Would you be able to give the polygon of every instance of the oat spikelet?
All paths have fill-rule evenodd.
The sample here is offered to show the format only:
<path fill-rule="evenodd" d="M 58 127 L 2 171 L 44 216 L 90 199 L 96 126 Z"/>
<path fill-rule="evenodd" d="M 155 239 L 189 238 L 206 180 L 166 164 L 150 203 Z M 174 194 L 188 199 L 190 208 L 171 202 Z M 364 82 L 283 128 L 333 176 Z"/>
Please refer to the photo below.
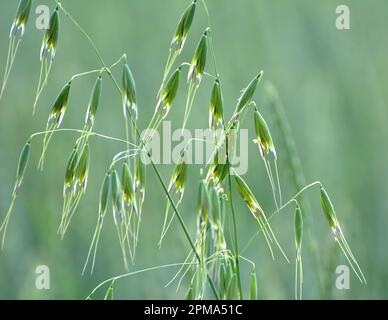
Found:
<path fill-rule="evenodd" d="M 44 136 L 43 143 L 43 148 L 41 156 L 39 161 L 38 168 L 43 169 L 44 161 L 46 152 L 51 139 L 54 134 L 54 130 L 60 127 L 62 121 L 67 109 L 69 95 L 71 86 L 71 82 L 68 82 L 62 89 L 55 101 L 52 108 L 47 121 L 46 128 L 46 132 Z"/>
<path fill-rule="evenodd" d="M 33 114 L 35 114 L 37 104 L 45 86 L 47 85 L 48 76 L 49 76 L 54 59 L 56 52 L 58 42 L 60 21 L 59 14 L 59 7 L 57 6 L 51 16 L 49 22 L 49 26 L 44 35 L 40 51 L 40 58 L 41 64 L 40 73 L 36 95 L 33 107 Z"/>
<path fill-rule="evenodd" d="M 303 217 L 298 202 L 295 211 L 294 221 L 295 235 L 296 256 L 295 261 L 295 300 L 301 300 L 303 295 L 303 276 L 302 253 L 302 249 L 303 227 Z"/>
<path fill-rule="evenodd" d="M 235 175 L 235 180 L 237 188 L 239 192 L 247 206 L 249 210 L 258 222 L 266 240 L 271 253 L 273 260 L 274 258 L 272 247 L 271 243 L 275 242 L 281 252 L 287 261 L 289 261 L 278 242 L 274 234 L 265 214 L 263 210 L 257 201 L 250 189 L 245 182 L 239 175 Z"/>
<path fill-rule="evenodd" d="M 24 146 L 21 152 L 18 163 L 18 167 L 17 167 L 15 183 L 12 194 L 12 198 L 11 203 L 2 223 L 0 226 L 0 235 L 2 234 L 1 246 L 2 250 L 4 247 L 5 239 L 9 221 L 18 192 L 23 180 L 26 169 L 28 164 L 30 154 L 31 144 L 29 140 Z"/>
<path fill-rule="evenodd" d="M 2 97 L 15 60 L 16 56 L 21 40 L 24 35 L 25 31 L 25 27 L 29 18 L 32 4 L 32 0 L 20 0 L 9 34 L 9 44 L 4 74 L 3 81 L 0 91 L 0 101 Z"/>
<path fill-rule="evenodd" d="M 335 239 L 350 265 L 360 282 L 366 284 L 367 282 L 365 277 L 344 235 L 341 227 L 338 221 L 336 213 L 333 205 L 326 190 L 321 185 L 320 190 L 320 196 L 322 208 L 328 222 L 332 230 Z"/>

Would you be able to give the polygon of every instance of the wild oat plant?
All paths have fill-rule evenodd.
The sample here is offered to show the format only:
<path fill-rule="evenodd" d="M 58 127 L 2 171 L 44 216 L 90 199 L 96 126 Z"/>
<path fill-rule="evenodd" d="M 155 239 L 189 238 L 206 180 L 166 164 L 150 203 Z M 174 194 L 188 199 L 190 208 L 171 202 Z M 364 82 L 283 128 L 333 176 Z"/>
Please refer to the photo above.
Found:
<path fill-rule="evenodd" d="M 341 225 L 327 191 L 319 181 L 303 186 L 301 190 L 287 201 L 283 201 L 276 157 L 282 150 L 277 149 L 269 127 L 254 99 L 255 94 L 263 76 L 263 71 L 259 71 L 241 92 L 229 120 L 225 120 L 221 78 L 218 72 L 209 13 L 204 0 L 194 0 L 188 6 L 180 18 L 171 42 L 160 88 L 156 95 L 155 110 L 147 128 L 148 135 L 142 136 L 137 121 L 141 113 L 134 77 L 124 53 L 113 65 L 107 65 L 90 36 L 65 8 L 56 0 L 48 28 L 45 32 L 40 53 L 41 70 L 35 100 L 32 107 L 34 113 L 39 98 L 44 91 L 54 60 L 57 44 L 60 39 L 60 17 L 69 19 L 86 39 L 97 55 L 101 64 L 93 70 L 75 75 L 64 84 L 52 106 L 45 130 L 31 135 L 21 151 L 11 203 L 0 225 L 1 244 L 3 249 L 13 207 L 26 171 L 31 148 L 37 148 L 36 138 L 43 137 L 43 146 L 38 166 L 43 171 L 45 155 L 54 134 L 75 132 L 79 134 L 64 171 L 63 200 L 62 212 L 57 233 L 62 239 L 68 230 L 87 187 L 90 159 L 94 156 L 89 144 L 90 137 L 122 142 L 124 149 L 113 157 L 102 182 L 95 229 L 82 273 L 93 272 L 101 233 L 107 213 L 111 211 L 125 268 L 129 269 L 129 260 L 134 262 L 141 224 L 142 210 L 146 195 L 146 166 L 141 159 L 142 154 L 150 158 L 150 166 L 156 174 L 166 198 L 164 222 L 161 228 L 160 247 L 174 219 L 178 220 L 191 249 L 183 263 L 163 265 L 130 272 L 108 279 L 97 286 L 87 298 L 92 299 L 97 291 L 106 288 L 105 299 L 112 299 L 115 281 L 132 275 L 170 267 L 179 267 L 178 271 L 168 284 L 176 281 L 178 288 L 183 281 L 188 284 L 186 299 L 259 299 L 255 264 L 240 254 L 238 236 L 237 216 L 250 213 L 258 228 L 257 236 L 261 234 L 273 259 L 280 254 L 287 264 L 291 259 L 295 261 L 295 299 L 303 299 L 303 221 L 307 213 L 302 211 L 301 197 L 307 189 L 318 187 L 322 209 L 334 238 L 360 282 L 366 284 L 366 280 L 342 230 Z M 203 76 L 212 78 L 214 83 L 209 90 L 209 128 L 213 131 L 216 146 L 211 160 L 202 170 L 205 174 L 198 179 L 198 204 L 193 212 L 196 216 L 196 235 L 192 238 L 178 208 L 184 199 L 187 173 L 190 169 L 183 151 L 167 185 L 164 181 L 149 152 L 149 143 L 162 123 L 168 116 L 173 106 L 185 71 L 187 75 L 188 88 L 182 130 L 187 124 Z M 262 161 L 272 190 L 275 210 L 272 214 L 266 212 L 243 178 L 235 173 L 230 160 L 233 155 L 235 141 L 242 121 L 247 114 L 253 115 L 254 138 L 253 142 L 258 148 L 257 158 Z M 99 107 L 104 81 L 112 81 L 121 98 L 126 138 L 120 139 L 93 131 Z M 83 128 L 79 129 L 60 128 L 66 114 L 71 88 L 77 85 L 76 78 L 94 75 L 96 80 L 91 91 Z M 21 41 L 24 36 L 32 6 L 32 0 L 20 0 L 9 34 L 9 46 L 0 98 L 3 94 Z M 291 204 L 295 206 L 295 249 L 293 258 L 287 257 L 271 226 L 271 219 Z M 203 10 L 209 19 L 190 62 L 178 61 L 187 41 L 197 10 Z M 233 190 L 237 191 L 247 208 L 246 212 L 235 212 Z M 284 117 L 278 122 L 280 131 L 287 134 L 288 148 L 292 143 Z M 240 263 L 249 263 L 252 268 L 251 274 L 243 275 L 240 271 Z M 249 288 L 243 288 L 241 277 L 249 278 Z M 121 82 L 112 72 L 121 66 Z M 304 175 L 297 166 L 291 166 L 296 176 Z M 274 88 L 267 85 L 267 93 L 271 98 L 274 94 Z M 293 148 L 289 148 L 288 156 L 294 157 Z M 223 129 L 221 137 L 216 135 L 217 129 Z M 269 107 L 277 104 L 273 100 Z"/>

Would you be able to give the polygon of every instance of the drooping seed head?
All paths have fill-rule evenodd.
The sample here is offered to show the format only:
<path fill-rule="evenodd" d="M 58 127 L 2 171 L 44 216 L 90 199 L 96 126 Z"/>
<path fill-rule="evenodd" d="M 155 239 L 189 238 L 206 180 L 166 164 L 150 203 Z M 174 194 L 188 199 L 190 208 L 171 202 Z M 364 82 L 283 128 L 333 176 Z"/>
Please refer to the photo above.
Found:
<path fill-rule="evenodd" d="M 20 0 L 14 20 L 10 30 L 9 36 L 10 38 L 18 34 L 18 32 L 21 38 L 24 35 L 26 23 L 27 23 L 30 13 L 31 10 L 32 0 Z"/>
<path fill-rule="evenodd" d="M 257 300 L 257 279 L 255 269 L 253 269 L 251 275 L 250 280 L 250 284 L 249 299 L 252 300 Z"/>
<path fill-rule="evenodd" d="M 226 176 L 228 171 L 228 165 L 225 156 L 225 160 L 221 155 L 220 157 L 220 152 L 218 149 L 214 157 L 213 161 L 209 167 L 209 170 L 206 178 L 206 182 L 212 179 L 217 188 L 220 188 L 221 183 L 222 183 Z"/>
<path fill-rule="evenodd" d="M 321 185 L 320 190 L 320 196 L 322 208 L 329 223 L 334 232 L 336 230 L 338 225 L 335 211 L 331 201 L 325 189 Z"/>
<path fill-rule="evenodd" d="M 15 196 L 17 192 L 21 185 L 24 175 L 28 163 L 30 152 L 30 141 L 28 141 L 24 146 L 22 150 L 19 158 L 17 170 L 16 174 L 16 178 L 15 185 L 13 192 Z"/>
<path fill-rule="evenodd" d="M 48 123 L 47 126 L 49 127 L 58 128 L 60 125 L 62 121 L 65 114 L 68 102 L 69 94 L 71 86 L 71 82 L 68 82 L 62 89 L 55 101 L 48 119 Z"/>
<path fill-rule="evenodd" d="M 252 100 L 254 94 L 256 90 L 258 82 L 260 81 L 263 74 L 263 71 L 261 71 L 248 85 L 245 89 L 243 89 L 237 103 L 236 109 L 235 113 L 238 114 L 242 112 L 249 104 Z"/>
<path fill-rule="evenodd" d="M 257 218 L 261 216 L 263 213 L 263 211 L 250 189 L 243 179 L 239 176 L 235 174 L 235 179 L 238 191 L 242 197 L 251 213 Z"/>
<path fill-rule="evenodd" d="M 78 149 L 76 145 L 73 149 L 68 161 L 65 174 L 65 181 L 64 188 L 63 193 L 64 191 L 64 196 L 65 198 L 67 194 L 73 190 L 74 184 L 75 170 L 77 165 L 78 159 Z"/>
<path fill-rule="evenodd" d="M 158 102 L 156 109 L 156 111 L 164 117 L 167 115 L 176 96 L 178 90 L 179 84 L 180 75 L 181 71 L 181 67 L 180 67 L 176 69 L 176 70 L 171 76 L 162 92 L 161 96 Z"/>
<path fill-rule="evenodd" d="M 127 114 L 127 112 L 132 112 L 131 113 L 137 120 L 138 116 L 138 112 L 136 96 L 136 88 L 134 79 L 131 71 L 128 65 L 126 63 L 123 68 L 122 85 L 122 90 L 123 112 L 125 117 Z"/>
<path fill-rule="evenodd" d="M 55 56 L 57 46 L 59 31 L 59 26 L 60 22 L 58 8 L 57 6 L 50 18 L 49 27 L 46 31 L 43 40 L 40 53 L 40 59 L 41 61 L 49 55 L 50 55 L 50 61 L 52 62 Z"/>
<path fill-rule="evenodd" d="M 256 139 L 253 140 L 255 144 L 259 145 L 259 150 L 262 158 L 263 158 L 271 152 L 276 160 L 276 152 L 272 137 L 266 122 L 260 113 L 256 110 L 254 113 L 254 120 L 256 136 Z"/>
<path fill-rule="evenodd" d="M 75 178 L 78 182 L 79 188 L 80 186 L 81 191 L 85 192 L 88 179 L 89 161 L 89 148 L 88 144 L 86 144 L 81 152 L 80 156 L 75 169 Z"/>
<path fill-rule="evenodd" d="M 230 159 L 234 159 L 236 153 L 238 136 L 239 132 L 240 123 L 238 120 L 234 120 L 234 121 L 230 127 L 230 128 L 227 133 L 227 138 L 228 144 L 227 142 L 228 151 L 228 155 Z"/>
<path fill-rule="evenodd" d="M 140 193 L 141 195 L 142 201 L 144 201 L 145 189 L 145 177 L 146 173 L 145 171 L 146 169 L 140 155 L 137 158 L 137 159 L 134 178 L 135 180 L 135 191 Z"/>
<path fill-rule="evenodd" d="M 189 69 L 187 81 L 190 83 L 191 81 L 194 85 L 198 86 L 201 81 L 204 71 L 206 63 L 207 53 L 207 38 L 208 28 L 204 33 L 197 47 L 191 63 Z"/>
<path fill-rule="evenodd" d="M 95 119 L 96 114 L 100 103 L 102 87 L 102 78 L 101 74 L 100 74 L 97 79 L 92 90 L 92 92 L 89 100 L 85 121 L 85 125 L 89 127 L 89 128 L 93 127 Z"/>
<path fill-rule="evenodd" d="M 109 172 L 105 175 L 104 180 L 100 191 L 99 208 L 99 214 L 100 218 L 104 216 L 105 216 L 107 208 L 108 198 L 109 200 L 109 195 L 111 187 L 111 172 Z"/>
<path fill-rule="evenodd" d="M 168 193 L 174 190 L 175 193 L 179 193 L 179 201 L 181 201 L 184 193 L 187 174 L 187 165 L 184 155 L 176 166 L 173 171 L 170 181 L 168 189 Z"/>
<path fill-rule="evenodd" d="M 302 244 L 303 232 L 303 219 L 300 207 L 297 204 L 295 211 L 294 226 L 295 224 L 295 243 L 298 253 L 299 254 L 300 254 L 301 244 Z"/>
<path fill-rule="evenodd" d="M 122 205 L 121 198 L 121 193 L 122 193 L 121 189 L 121 185 L 119 177 L 116 171 L 117 170 L 113 170 L 111 176 L 111 189 L 112 205 L 112 209 L 114 221 L 116 225 L 118 221 L 117 217 L 122 215 L 121 214 Z"/>
<path fill-rule="evenodd" d="M 132 176 L 128 165 L 125 161 L 122 168 L 121 184 L 123 201 L 124 208 L 129 208 L 134 205 L 135 198 L 134 185 L 132 178 Z"/>
<path fill-rule="evenodd" d="M 223 117 L 223 103 L 221 90 L 219 81 L 220 80 L 216 79 L 212 90 L 210 103 L 209 108 L 209 127 L 210 129 L 215 130 L 218 124 L 222 125 Z"/>
<path fill-rule="evenodd" d="M 179 56 L 183 48 L 194 17 L 196 6 L 196 4 L 197 0 L 194 0 L 186 9 L 181 17 L 177 27 L 173 38 L 171 44 L 171 50 L 175 50 Z"/>

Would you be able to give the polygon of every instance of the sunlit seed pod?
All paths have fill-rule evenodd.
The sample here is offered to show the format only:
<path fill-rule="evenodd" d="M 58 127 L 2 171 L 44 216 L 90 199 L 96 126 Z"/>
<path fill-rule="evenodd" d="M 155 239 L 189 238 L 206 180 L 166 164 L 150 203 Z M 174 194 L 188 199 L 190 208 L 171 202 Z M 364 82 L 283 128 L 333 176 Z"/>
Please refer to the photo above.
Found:
<path fill-rule="evenodd" d="M 223 118 L 223 104 L 221 91 L 220 84 L 218 79 L 216 79 L 212 90 L 210 103 L 209 108 L 209 128 L 213 130 L 215 130 L 218 124 L 222 124 Z"/>
<path fill-rule="evenodd" d="M 99 208 L 99 214 L 100 218 L 104 216 L 105 216 L 107 208 L 111 186 L 111 173 L 109 172 L 105 175 L 104 180 L 100 191 Z"/>
<path fill-rule="evenodd" d="M 299 206 L 300 205 L 297 205 L 295 211 L 294 226 L 295 224 L 295 244 L 299 255 L 301 249 L 303 234 L 303 219 L 301 210 Z"/>
<path fill-rule="evenodd" d="M 250 281 L 249 299 L 252 300 L 257 300 L 257 279 L 255 269 L 253 269 L 251 274 Z"/>
<path fill-rule="evenodd" d="M 131 173 L 128 165 L 125 161 L 122 168 L 121 183 L 123 202 L 123 204 L 125 209 L 129 208 L 134 205 L 135 196 L 134 187 L 134 186 Z"/>
<path fill-rule="evenodd" d="M 242 112 L 249 104 L 252 100 L 254 94 L 256 90 L 258 82 L 260 81 L 263 74 L 263 71 L 261 71 L 248 85 L 245 89 L 243 89 L 237 103 L 236 109 L 235 113 L 237 114 Z"/>
<path fill-rule="evenodd" d="M 16 174 L 16 178 L 15 185 L 13 193 L 16 195 L 17 192 L 21 185 L 24 175 L 28 162 L 30 154 L 30 149 L 31 143 L 28 141 L 24 146 L 22 150 L 19 158 L 17 170 Z"/>
<path fill-rule="evenodd" d="M 194 17 L 196 6 L 196 4 L 197 0 L 194 0 L 186 9 L 180 19 L 178 24 L 173 38 L 171 44 L 171 49 L 176 51 L 179 55 L 180 54 L 183 48 Z"/>
<path fill-rule="evenodd" d="M 58 8 L 57 6 L 50 18 L 49 27 L 46 31 L 43 40 L 40 53 L 40 59 L 41 61 L 49 55 L 51 63 L 54 59 L 55 55 L 57 46 L 59 31 L 59 24 L 60 22 Z"/>
<path fill-rule="evenodd" d="M 204 71 L 206 63 L 207 55 L 207 37 L 208 29 L 206 29 L 197 47 L 189 68 L 188 76 L 187 81 L 191 82 L 195 85 L 199 85 L 201 81 Z"/>
<path fill-rule="evenodd" d="M 100 103 L 102 87 L 102 78 L 101 74 L 100 74 L 97 79 L 92 90 L 92 92 L 89 101 L 85 120 L 85 124 L 89 127 L 93 127 L 95 119 L 96 114 Z"/>
<path fill-rule="evenodd" d="M 263 212 L 261 207 L 258 203 L 252 192 L 248 186 L 245 182 L 240 176 L 236 175 L 235 174 L 235 179 L 238 191 L 244 200 L 250 211 L 255 217 L 257 217 L 261 216 Z"/>
<path fill-rule="evenodd" d="M 75 169 L 75 177 L 81 190 L 81 191 L 85 192 L 88 179 L 89 161 L 89 148 L 88 144 L 86 144 L 81 152 L 80 156 Z"/>
<path fill-rule="evenodd" d="M 117 170 L 113 170 L 111 174 L 111 189 L 112 209 L 113 215 L 115 223 L 117 223 L 117 215 L 120 213 L 121 209 L 122 202 L 121 201 L 121 192 L 122 194 L 121 187 L 121 183 L 118 175 L 116 171 Z"/>
<path fill-rule="evenodd" d="M 50 114 L 48 120 L 47 126 L 49 127 L 58 128 L 60 125 L 62 121 L 66 111 L 67 107 L 70 90 L 71 86 L 71 82 L 68 82 L 62 89 L 55 101 Z"/>
<path fill-rule="evenodd" d="M 228 142 L 227 146 L 228 148 L 228 155 L 229 159 L 233 159 L 231 161 L 234 159 L 237 147 L 237 141 L 239 132 L 239 128 L 240 124 L 238 120 L 235 120 L 231 126 L 227 134 Z"/>
<path fill-rule="evenodd" d="M 336 232 L 338 225 L 336 214 L 334 208 L 330 199 L 325 189 L 321 185 L 320 190 L 320 196 L 322 208 L 329 223 L 329 224 L 335 233 Z"/>
<path fill-rule="evenodd" d="M 256 139 L 253 140 L 255 144 L 259 145 L 259 150 L 262 158 L 263 158 L 271 152 L 276 160 L 276 156 L 277 157 L 275 148 L 272 137 L 266 122 L 260 113 L 256 110 L 254 113 L 254 120 L 256 135 Z"/>
<path fill-rule="evenodd" d="M 179 84 L 180 75 L 181 71 L 181 67 L 180 67 L 176 69 L 176 70 L 171 76 L 162 92 L 161 96 L 159 100 L 156 108 L 156 112 L 160 114 L 164 118 L 168 113 L 175 98 L 178 90 Z"/>
<path fill-rule="evenodd" d="M 214 168 L 212 175 L 213 180 L 216 186 L 222 183 L 226 176 L 228 172 L 228 166 L 226 156 L 224 160 L 223 158 L 218 151 L 213 162 Z"/>
<path fill-rule="evenodd" d="M 175 167 L 171 177 L 168 189 L 168 192 L 171 192 L 173 189 L 175 193 L 179 193 L 179 201 L 181 201 L 183 197 L 184 193 L 186 180 L 187 176 L 187 165 L 186 161 L 184 157 L 182 157 L 180 162 Z"/>
<path fill-rule="evenodd" d="M 145 187 L 146 179 L 145 174 L 146 176 L 146 169 L 140 155 L 137 158 L 135 172 L 134 178 L 135 180 L 135 191 L 141 194 L 142 201 L 144 201 Z"/>
<path fill-rule="evenodd" d="M 74 147 L 68 161 L 65 174 L 65 181 L 64 188 L 63 193 L 64 191 L 64 196 L 65 198 L 67 194 L 73 190 L 74 184 L 73 185 L 75 174 L 75 170 L 78 160 L 78 158 L 77 147 Z"/>
<path fill-rule="evenodd" d="M 112 202 L 114 206 L 116 201 L 119 197 L 120 191 L 120 184 L 116 170 L 113 170 L 111 174 L 111 190 Z"/>
<path fill-rule="evenodd" d="M 225 178 L 228 172 L 228 167 L 226 155 L 224 156 L 220 155 L 220 150 L 217 150 L 213 159 L 212 163 L 210 164 L 206 178 L 206 182 L 213 181 L 215 186 L 219 189 L 221 188 L 221 184 Z"/>
<path fill-rule="evenodd" d="M 129 111 L 137 120 L 138 116 L 138 111 L 136 95 L 136 88 L 134 79 L 131 71 L 128 65 L 124 64 L 123 70 L 122 83 L 122 94 L 123 112 L 125 117 Z"/>
<path fill-rule="evenodd" d="M 9 36 L 10 38 L 18 34 L 22 37 L 24 35 L 25 29 L 30 13 L 31 10 L 32 0 L 20 0 L 14 20 L 10 30 Z"/>

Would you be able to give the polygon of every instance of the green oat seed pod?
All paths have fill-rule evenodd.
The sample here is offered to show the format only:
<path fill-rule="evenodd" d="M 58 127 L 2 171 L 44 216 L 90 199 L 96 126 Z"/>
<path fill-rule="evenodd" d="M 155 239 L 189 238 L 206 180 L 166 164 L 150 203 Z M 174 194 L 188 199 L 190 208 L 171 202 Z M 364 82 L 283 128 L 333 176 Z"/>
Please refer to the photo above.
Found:
<path fill-rule="evenodd" d="M 21 38 L 23 36 L 25 31 L 25 27 L 29 18 L 30 12 L 31 12 L 32 0 L 20 0 L 14 20 L 10 30 L 9 36 L 10 38 L 19 34 Z"/>
<path fill-rule="evenodd" d="M 79 186 L 82 191 L 85 192 L 88 179 L 89 161 L 89 148 L 88 144 L 86 144 L 81 152 L 80 156 L 75 169 L 75 178 L 77 179 L 78 183 Z"/>
<path fill-rule="evenodd" d="M 16 178 L 15 185 L 13 192 L 15 196 L 17 192 L 21 185 L 27 165 L 29 160 L 30 152 L 30 148 L 31 144 L 29 140 L 24 146 L 22 150 L 19 158 L 17 170 L 16 174 Z"/>
<path fill-rule="evenodd" d="M 59 26 L 60 22 L 58 8 L 57 6 L 50 18 L 49 27 L 46 31 L 43 40 L 41 47 L 40 54 L 40 59 L 41 61 L 49 56 L 51 63 L 54 59 L 55 55 L 57 46 L 59 31 Z"/>
<path fill-rule="evenodd" d="M 275 148 L 272 137 L 266 122 L 260 113 L 256 110 L 254 113 L 254 120 L 256 135 L 256 139 L 253 140 L 255 144 L 259 146 L 260 153 L 262 157 L 263 158 L 271 152 L 276 160 L 277 157 Z"/>
<path fill-rule="evenodd" d="M 216 79 L 212 90 L 210 103 L 209 108 L 209 128 L 213 130 L 215 130 L 218 124 L 222 124 L 223 118 L 223 103 L 221 90 L 219 81 L 220 80 Z"/>
<path fill-rule="evenodd" d="M 237 188 L 240 194 L 247 205 L 252 214 L 256 217 L 262 213 L 262 209 L 261 208 L 249 187 L 241 177 L 237 175 L 235 175 L 235 180 Z"/>
<path fill-rule="evenodd" d="M 161 96 L 158 102 L 156 109 L 156 111 L 164 117 L 167 115 L 176 96 L 178 90 L 179 84 L 180 75 L 181 71 L 181 67 L 180 67 L 175 70 L 175 71 L 171 76 L 162 92 Z"/>
<path fill-rule="evenodd" d="M 134 177 L 135 183 L 135 191 L 140 193 L 142 197 L 141 197 L 143 202 L 144 200 L 145 189 L 146 179 L 146 169 L 140 155 L 137 158 L 136 164 Z"/>
<path fill-rule="evenodd" d="M 47 126 L 48 127 L 58 128 L 60 125 L 62 121 L 66 111 L 68 102 L 69 95 L 71 87 L 71 82 L 68 82 L 61 90 L 61 91 L 55 101 L 48 119 Z"/>
<path fill-rule="evenodd" d="M 303 233 L 303 219 L 300 207 L 297 204 L 295 211 L 294 225 L 295 227 L 295 244 L 298 251 L 300 251 L 302 243 Z"/>
<path fill-rule="evenodd" d="M 123 202 L 125 208 L 130 208 L 133 204 L 134 206 L 135 196 L 134 186 L 131 173 L 128 165 L 125 161 L 122 168 L 121 183 Z"/>
<path fill-rule="evenodd" d="M 189 84 L 191 82 L 195 85 L 199 85 L 203 75 L 206 63 L 207 55 L 207 34 L 210 30 L 206 29 L 197 47 L 189 68 L 188 76 L 187 80 Z"/>
<path fill-rule="evenodd" d="M 323 187 L 324 186 L 320 186 L 320 196 L 322 208 L 329 223 L 329 224 L 333 230 L 337 230 L 337 219 L 335 211 L 331 201 L 326 191 Z"/>
<path fill-rule="evenodd" d="M 186 9 L 181 17 L 176 29 L 174 36 L 171 43 L 171 49 L 176 51 L 178 55 L 180 54 L 183 48 L 194 17 L 196 6 L 196 4 L 197 0 L 194 0 Z"/>
<path fill-rule="evenodd" d="M 250 281 L 249 298 L 251 300 L 257 300 L 257 279 L 255 269 L 253 269 L 251 274 Z"/>
<path fill-rule="evenodd" d="M 252 99 L 257 87 L 257 85 L 261 79 L 263 74 L 263 71 L 261 71 L 248 85 L 245 89 L 242 90 L 240 97 L 237 104 L 235 114 L 239 114 L 240 113 L 247 107 L 252 100 Z"/>
<path fill-rule="evenodd" d="M 92 127 L 94 124 L 96 114 L 100 103 L 102 87 L 102 75 L 100 74 L 97 79 L 93 87 L 91 95 L 89 101 L 85 120 L 85 124 L 89 127 Z"/>
<path fill-rule="evenodd" d="M 71 155 L 70 155 L 66 169 L 65 176 L 64 193 L 64 197 L 72 190 L 75 174 L 75 170 L 78 160 L 78 150 L 77 146 L 75 146 L 72 151 Z"/>
<path fill-rule="evenodd" d="M 181 201 L 184 193 L 187 175 L 187 165 L 186 161 L 183 156 L 181 159 L 180 163 L 178 163 L 174 169 L 174 170 L 170 179 L 169 187 L 168 188 L 168 192 L 175 191 L 175 193 L 179 193 L 179 201 Z"/>
<path fill-rule="evenodd" d="M 128 64 L 124 64 L 123 70 L 122 83 L 122 94 L 123 112 L 125 117 L 127 114 L 127 112 L 131 112 L 131 114 L 133 114 L 136 120 L 138 117 L 138 112 L 136 94 L 136 88 L 134 78 Z"/>
<path fill-rule="evenodd" d="M 109 172 L 105 175 L 104 180 L 100 191 L 99 208 L 99 216 L 101 217 L 105 216 L 110 193 L 111 185 L 111 173 Z"/>

